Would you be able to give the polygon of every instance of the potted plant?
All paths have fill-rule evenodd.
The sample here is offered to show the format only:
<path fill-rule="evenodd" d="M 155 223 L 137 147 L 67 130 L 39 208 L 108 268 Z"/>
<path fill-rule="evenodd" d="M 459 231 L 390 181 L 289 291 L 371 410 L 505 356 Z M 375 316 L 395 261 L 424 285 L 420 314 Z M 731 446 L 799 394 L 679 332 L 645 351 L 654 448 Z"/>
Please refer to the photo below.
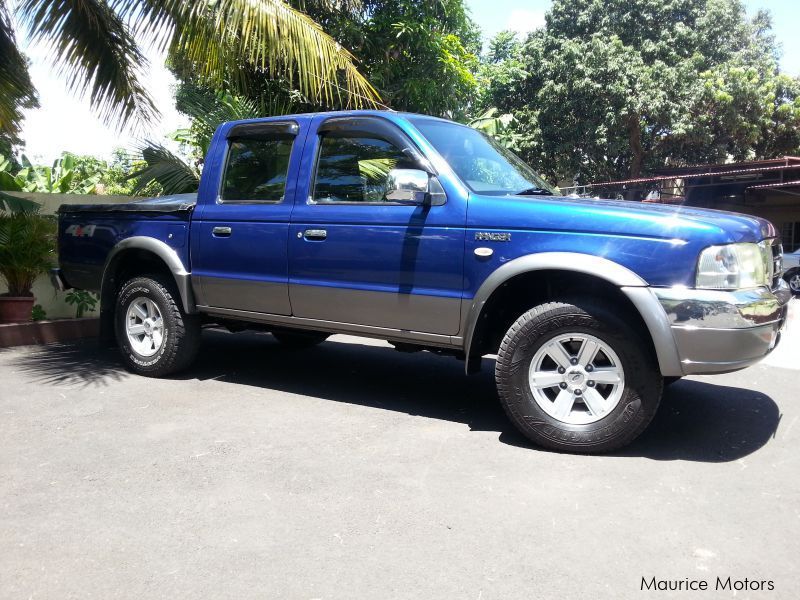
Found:
<path fill-rule="evenodd" d="M 0 323 L 26 322 L 31 320 L 34 298 L 32 292 L 33 284 L 38 276 L 47 272 L 54 262 L 55 250 L 55 224 L 52 219 L 39 215 L 36 211 L 26 210 L 6 211 L 0 211 L 0 276 L 7 283 L 8 292 L 0 295 Z"/>

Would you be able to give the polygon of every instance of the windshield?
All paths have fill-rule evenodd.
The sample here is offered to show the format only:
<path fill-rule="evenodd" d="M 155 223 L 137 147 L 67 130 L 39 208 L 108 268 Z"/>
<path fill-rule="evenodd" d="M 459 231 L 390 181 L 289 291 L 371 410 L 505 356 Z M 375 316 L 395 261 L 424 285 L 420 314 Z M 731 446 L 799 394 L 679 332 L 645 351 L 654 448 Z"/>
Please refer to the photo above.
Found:
<path fill-rule="evenodd" d="M 473 192 L 492 195 L 527 194 L 540 194 L 551 195 L 556 193 L 555 189 L 519 158 L 490 137 L 472 128 L 445 121 L 441 121 L 427 118 L 411 118 L 412 122 Z"/>

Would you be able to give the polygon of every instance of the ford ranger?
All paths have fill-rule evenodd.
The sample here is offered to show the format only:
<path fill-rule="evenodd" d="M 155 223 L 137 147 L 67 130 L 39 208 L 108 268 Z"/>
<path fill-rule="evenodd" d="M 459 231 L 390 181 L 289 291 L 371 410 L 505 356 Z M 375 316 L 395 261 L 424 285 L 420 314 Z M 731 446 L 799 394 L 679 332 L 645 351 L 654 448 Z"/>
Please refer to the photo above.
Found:
<path fill-rule="evenodd" d="M 664 385 L 686 375 L 730 372 L 754 364 L 776 347 L 791 294 L 781 276 L 782 250 L 772 224 L 750 216 L 685 207 L 563 197 L 523 162 L 483 133 L 452 122 L 426 116 L 374 110 L 298 115 L 225 123 L 218 128 L 210 145 L 198 193 L 111 205 L 63 205 L 59 217 L 59 269 L 53 273 L 54 285 L 98 292 L 101 300 L 101 337 L 117 342 L 127 368 L 145 376 L 163 376 L 188 367 L 198 352 L 202 324 L 267 330 L 288 347 L 312 346 L 335 332 L 384 339 L 402 351 L 423 350 L 460 357 L 468 374 L 480 370 L 482 358 L 492 354 L 499 399 L 512 423 L 534 443 L 554 450 L 604 452 L 629 443 L 645 429 L 657 410 Z"/>

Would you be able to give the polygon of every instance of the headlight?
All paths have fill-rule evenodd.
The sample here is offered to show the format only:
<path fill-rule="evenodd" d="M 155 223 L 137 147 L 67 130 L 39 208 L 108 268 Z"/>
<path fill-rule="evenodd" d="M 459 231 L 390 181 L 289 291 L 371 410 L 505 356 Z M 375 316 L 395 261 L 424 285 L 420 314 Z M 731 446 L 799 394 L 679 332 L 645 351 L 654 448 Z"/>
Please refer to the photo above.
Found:
<path fill-rule="evenodd" d="M 764 244 L 746 243 L 739 243 L 719 246 L 712 246 L 702 251 L 699 258 L 696 282 L 696 288 L 717 289 L 741 289 L 768 285 L 771 277 L 770 270 L 771 261 L 770 248 Z"/>

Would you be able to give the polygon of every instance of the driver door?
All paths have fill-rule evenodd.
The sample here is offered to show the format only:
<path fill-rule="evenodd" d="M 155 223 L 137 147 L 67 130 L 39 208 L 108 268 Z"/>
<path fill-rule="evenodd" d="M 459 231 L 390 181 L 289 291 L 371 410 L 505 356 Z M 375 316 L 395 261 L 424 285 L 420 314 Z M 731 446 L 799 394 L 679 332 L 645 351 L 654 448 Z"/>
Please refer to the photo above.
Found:
<path fill-rule="evenodd" d="M 451 335 L 459 334 L 460 302 L 463 285 L 463 263 L 466 203 L 448 199 L 443 190 L 433 205 L 409 204 L 391 200 L 386 195 L 392 171 L 420 168 L 412 158 L 420 153 L 408 137 L 394 124 L 380 117 L 321 117 L 312 123 L 304 152 L 302 172 L 308 173 L 292 214 L 289 236 L 289 292 L 293 316 L 399 330 Z M 436 190 L 441 190 L 434 176 L 431 183 Z"/>

